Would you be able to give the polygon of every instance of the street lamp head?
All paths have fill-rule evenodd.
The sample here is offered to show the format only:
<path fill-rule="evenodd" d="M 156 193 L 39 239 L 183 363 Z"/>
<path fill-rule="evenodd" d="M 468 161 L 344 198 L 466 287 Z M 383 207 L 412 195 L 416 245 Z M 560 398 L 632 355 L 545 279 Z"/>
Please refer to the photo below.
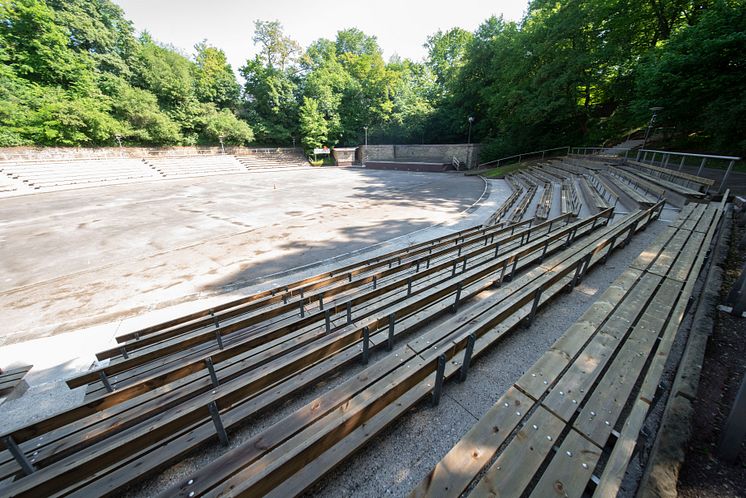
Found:
<path fill-rule="evenodd" d="M 655 107 L 650 107 L 650 109 L 651 111 L 655 112 L 665 109 L 661 106 L 653 106 Z"/>
<path fill-rule="evenodd" d="M 474 122 L 475 118 L 473 116 L 469 116 L 468 119 L 468 120 L 470 124 Z"/>

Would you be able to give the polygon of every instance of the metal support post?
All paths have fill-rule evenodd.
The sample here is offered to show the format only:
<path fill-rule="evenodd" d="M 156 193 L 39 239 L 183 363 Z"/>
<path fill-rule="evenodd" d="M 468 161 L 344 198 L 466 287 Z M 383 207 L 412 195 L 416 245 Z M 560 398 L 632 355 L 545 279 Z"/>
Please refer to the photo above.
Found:
<path fill-rule="evenodd" d="M 455 299 L 454 303 L 451 308 L 452 312 L 457 312 L 461 294 L 462 290 L 462 285 L 460 281 L 459 283 L 456 292 Z"/>
<path fill-rule="evenodd" d="M 35 467 L 27 458 L 10 435 L 9 435 L 2 438 L 4 444 L 21 468 L 26 475 L 29 475 L 36 471 Z"/>
<path fill-rule="evenodd" d="M 532 323 L 535 317 L 541 297 L 543 292 L 543 288 L 539 287 L 536 291 L 527 323 L 530 324 Z"/>
<path fill-rule="evenodd" d="M 222 422 L 217 405 L 215 401 L 211 401 L 207 406 L 216 430 L 218 437 L 220 441 L 223 445 L 227 446 L 229 443 L 228 437 Z"/>
<path fill-rule="evenodd" d="M 126 348 L 124 345 L 119 348 L 122 356 L 125 360 L 129 358 L 129 356 L 127 352 Z"/>
<path fill-rule="evenodd" d="M 326 310 L 325 311 L 325 321 L 326 333 L 330 333 L 331 329 L 330 314 L 330 310 L 328 309 Z"/>
<path fill-rule="evenodd" d="M 213 387 L 218 387 L 219 383 L 213 363 L 211 357 L 209 357 L 204 360 L 204 362 L 207 368 L 212 381 Z"/>
<path fill-rule="evenodd" d="M 467 340 L 467 344 L 465 349 L 463 361 L 460 369 L 459 376 L 459 382 L 463 382 L 466 380 L 476 338 L 474 332 L 468 336 Z"/>
<path fill-rule="evenodd" d="M 446 359 L 445 355 L 441 354 L 438 358 L 438 363 L 437 363 L 435 384 L 432 393 L 432 402 L 433 406 L 437 406 L 439 404 L 442 393 L 442 387 L 443 387 Z"/>
<path fill-rule="evenodd" d="M 352 305 L 351 301 L 348 301 L 347 306 L 347 311 L 346 309 L 347 317 L 347 323 L 348 325 L 352 323 Z"/>
<path fill-rule="evenodd" d="M 395 328 L 395 313 L 391 313 L 388 318 L 388 348 L 390 352 L 393 348 Z"/>
<path fill-rule="evenodd" d="M 363 364 L 368 364 L 369 358 L 369 344 L 370 340 L 369 333 L 369 329 L 367 326 L 363 328 L 363 333 L 362 356 L 362 360 Z"/>
<path fill-rule="evenodd" d="M 216 329 L 220 327 L 218 319 L 215 315 L 213 311 L 214 310 L 210 310 L 210 314 L 212 318 Z"/>
<path fill-rule="evenodd" d="M 222 338 L 221 333 L 219 329 L 215 329 L 214 334 L 215 332 L 216 339 L 219 349 L 221 349 L 222 350 L 224 348 Z"/>
<path fill-rule="evenodd" d="M 102 369 L 99 373 L 100 380 L 101 380 L 106 390 L 110 393 L 114 391 L 114 390 L 108 379 L 106 372 Z"/>

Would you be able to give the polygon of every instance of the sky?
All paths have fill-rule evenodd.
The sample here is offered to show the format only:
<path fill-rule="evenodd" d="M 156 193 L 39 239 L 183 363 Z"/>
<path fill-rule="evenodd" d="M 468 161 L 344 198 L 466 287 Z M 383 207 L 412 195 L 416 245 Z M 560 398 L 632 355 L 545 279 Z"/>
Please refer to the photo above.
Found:
<path fill-rule="evenodd" d="M 520 20 L 527 7 L 527 0 L 371 0 L 367 2 L 331 0 L 113 0 L 125 10 L 127 19 L 132 20 L 138 33 L 146 29 L 159 42 L 171 44 L 191 56 L 195 44 L 204 39 L 213 45 L 224 50 L 229 61 L 235 70 L 256 53 L 252 38 L 254 20 L 280 20 L 286 34 L 300 43 L 304 48 L 318 38 L 334 38 L 337 31 L 355 26 L 367 34 L 376 36 L 387 61 L 392 54 L 419 61 L 427 55 L 423 45 L 428 35 L 457 26 L 473 32 L 490 15 L 502 15 L 507 20 Z"/>

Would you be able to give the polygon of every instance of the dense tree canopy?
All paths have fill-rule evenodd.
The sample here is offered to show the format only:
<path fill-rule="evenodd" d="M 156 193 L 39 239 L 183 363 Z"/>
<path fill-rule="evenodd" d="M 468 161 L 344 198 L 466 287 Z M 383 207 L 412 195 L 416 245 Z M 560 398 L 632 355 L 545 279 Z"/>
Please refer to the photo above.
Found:
<path fill-rule="evenodd" d="M 155 40 L 146 32 L 137 36 L 120 8 L 110 0 L 6 0 L 0 3 L 0 145 L 113 145 L 120 136 L 127 144 L 160 145 L 229 143 L 285 146 L 296 143 L 306 148 L 359 144 L 367 126 L 370 142 L 405 143 L 465 142 L 471 117 L 475 118 L 472 139 L 484 143 L 483 160 L 535 148 L 617 141 L 645 126 L 652 106 L 663 106 L 658 123 L 667 129 L 671 145 L 743 153 L 746 142 L 746 0 L 532 0 L 521 23 L 492 17 L 472 33 L 459 28 L 436 32 L 423 41 L 429 55 L 420 62 L 393 56 L 386 61 L 376 38 L 355 28 L 339 31 L 334 39 L 318 39 L 305 49 L 287 35 L 278 21 L 256 21 L 252 40 L 256 55 L 239 68 L 240 84 L 223 51 L 203 40 L 190 55 Z"/>

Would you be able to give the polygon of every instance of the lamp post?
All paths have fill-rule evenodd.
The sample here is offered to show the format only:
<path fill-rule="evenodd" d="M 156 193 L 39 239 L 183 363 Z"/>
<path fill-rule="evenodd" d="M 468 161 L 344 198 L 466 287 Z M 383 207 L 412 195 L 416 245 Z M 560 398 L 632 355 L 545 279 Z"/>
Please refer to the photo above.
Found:
<path fill-rule="evenodd" d="M 469 125 L 468 136 L 467 144 L 470 144 L 471 142 L 471 133 L 472 125 L 474 121 L 474 117 L 470 116 L 468 118 Z"/>
<path fill-rule="evenodd" d="M 659 111 L 663 110 L 663 107 L 657 106 L 650 108 L 652 115 L 645 135 L 644 140 L 642 147 L 644 149 L 647 143 L 651 130 L 656 118 Z"/>
<path fill-rule="evenodd" d="M 221 147 L 222 154 L 225 154 L 224 143 L 224 136 L 221 134 L 218 136 Z"/>
<path fill-rule="evenodd" d="M 363 165 L 365 165 L 367 158 L 368 137 L 368 126 L 364 126 L 365 137 L 364 144 Z"/>
<path fill-rule="evenodd" d="M 115 136 L 114 136 L 118 143 L 118 145 L 120 152 L 120 157 L 123 156 L 122 145 L 122 138 L 120 134 L 115 134 Z"/>

